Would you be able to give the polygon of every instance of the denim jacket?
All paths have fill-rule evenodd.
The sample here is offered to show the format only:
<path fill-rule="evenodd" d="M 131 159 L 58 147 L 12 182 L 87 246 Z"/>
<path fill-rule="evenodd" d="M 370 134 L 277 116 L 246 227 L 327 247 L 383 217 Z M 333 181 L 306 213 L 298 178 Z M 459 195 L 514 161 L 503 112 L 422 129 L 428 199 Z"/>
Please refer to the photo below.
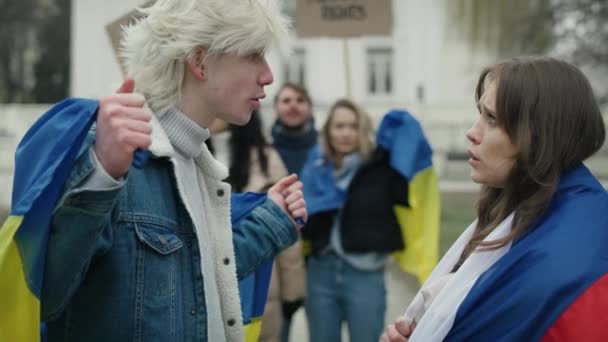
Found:
<path fill-rule="evenodd" d="M 54 213 L 48 247 L 41 303 L 42 320 L 47 323 L 48 341 L 207 341 L 207 327 L 205 298 L 197 237 L 176 182 L 171 159 L 173 150 L 157 120 L 153 118 L 151 157 L 143 169 L 131 168 L 124 185 L 102 191 L 94 191 L 78 188 L 95 169 L 88 151 L 94 140 L 94 133 L 89 135 L 67 181 L 65 194 Z M 230 229 L 230 186 L 222 181 L 226 174 L 205 148 L 197 164 L 203 173 L 208 197 L 206 202 L 210 228 L 216 235 L 213 241 L 216 275 L 227 341 L 243 340 L 243 333 L 237 279 L 243 279 L 260 265 L 297 240 L 298 235 L 288 216 L 269 199 Z"/>

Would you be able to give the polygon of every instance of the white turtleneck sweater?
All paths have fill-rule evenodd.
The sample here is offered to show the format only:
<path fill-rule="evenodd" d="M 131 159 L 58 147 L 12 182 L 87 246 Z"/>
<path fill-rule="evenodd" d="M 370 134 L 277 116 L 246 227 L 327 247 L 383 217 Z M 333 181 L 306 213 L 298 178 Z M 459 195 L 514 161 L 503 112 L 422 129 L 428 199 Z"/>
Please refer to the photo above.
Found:
<path fill-rule="evenodd" d="M 204 202 L 202 194 L 202 176 L 194 160 L 201 154 L 204 142 L 210 135 L 209 130 L 201 127 L 175 108 L 171 108 L 158 116 L 159 120 L 176 152 L 175 158 L 173 160 L 178 187 L 186 199 L 184 202 L 193 222 L 198 239 L 201 258 L 201 271 L 203 276 L 207 317 L 208 341 L 226 341 L 223 324 L 215 268 L 212 262 L 216 257 L 212 246 L 210 233 L 208 228 L 207 213 L 208 204 Z"/>

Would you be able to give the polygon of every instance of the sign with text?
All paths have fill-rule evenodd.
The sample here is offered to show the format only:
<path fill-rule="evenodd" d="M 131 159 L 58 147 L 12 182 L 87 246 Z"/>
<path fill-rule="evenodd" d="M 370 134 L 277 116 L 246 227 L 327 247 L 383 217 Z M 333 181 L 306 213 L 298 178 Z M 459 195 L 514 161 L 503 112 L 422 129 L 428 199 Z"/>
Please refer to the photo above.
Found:
<path fill-rule="evenodd" d="M 392 13 L 391 0 L 296 0 L 296 30 L 299 37 L 355 37 L 364 35 L 385 36 L 392 34 Z"/>

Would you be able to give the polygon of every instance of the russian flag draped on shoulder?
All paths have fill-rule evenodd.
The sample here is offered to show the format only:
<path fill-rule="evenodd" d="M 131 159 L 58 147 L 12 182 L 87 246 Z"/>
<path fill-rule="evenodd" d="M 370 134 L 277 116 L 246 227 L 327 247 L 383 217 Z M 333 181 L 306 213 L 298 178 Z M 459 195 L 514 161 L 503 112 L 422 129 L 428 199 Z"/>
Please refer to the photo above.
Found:
<path fill-rule="evenodd" d="M 66 99 L 41 116 L 25 135 L 19 145 L 16 153 L 12 205 L 9 217 L 0 230 L 0 317 L 0 341 L 38 341 L 40 337 L 40 300 L 42 288 L 46 251 L 50 228 L 50 222 L 53 211 L 62 193 L 63 187 L 83 142 L 95 119 L 98 106 L 98 101 L 79 99 Z M 239 284 L 247 340 L 256 339 L 261 321 L 253 328 L 246 324 L 259 321 L 258 317 L 262 315 L 270 280 L 272 264 L 269 262 Z M 233 224 L 246 215 L 265 199 L 265 194 L 247 194 L 240 196 L 234 196 L 231 203 Z"/>
<path fill-rule="evenodd" d="M 432 150 L 418 121 L 408 111 L 398 110 L 392 110 L 385 115 L 377 132 L 377 144 L 390 152 L 390 166 L 408 180 L 408 199 L 409 207 L 397 205 L 393 207 L 402 230 L 402 234 L 406 248 L 402 251 L 395 252 L 394 256 L 403 270 L 416 276 L 421 285 L 434 268 L 438 258 L 439 229 L 440 221 L 440 199 L 437 176 L 432 165 Z"/>
<path fill-rule="evenodd" d="M 484 273 L 479 278 L 458 309 L 453 327 L 446 337 L 447 341 L 477 340 L 482 341 L 575 341 L 608 341 L 608 253 L 608 193 L 584 165 L 580 165 L 562 176 L 557 191 L 547 212 L 530 232 L 513 244 L 508 252 Z"/>
<path fill-rule="evenodd" d="M 608 341 L 608 251 L 606 247 L 608 240 L 608 193 L 583 164 L 564 173 L 547 211 L 524 236 L 497 250 L 474 252 L 452 277 L 426 310 L 409 341 L 540 341 L 547 342 L 570 341 Z M 440 262 L 429 278 L 428 282 L 450 273 L 464 245 L 470 238 L 474 223 L 456 242 Z M 504 229 L 505 234 L 511 231 L 511 215 L 491 233 Z M 416 315 L 410 315 L 413 303 L 406 313 L 409 318 Z M 469 273 L 471 281 L 462 281 Z"/>

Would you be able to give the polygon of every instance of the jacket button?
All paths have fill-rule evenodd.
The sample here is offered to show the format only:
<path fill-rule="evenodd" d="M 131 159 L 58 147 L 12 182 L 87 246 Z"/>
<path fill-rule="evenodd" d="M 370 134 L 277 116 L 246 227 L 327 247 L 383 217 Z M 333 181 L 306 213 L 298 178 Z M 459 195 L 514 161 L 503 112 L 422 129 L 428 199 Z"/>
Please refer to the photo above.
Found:
<path fill-rule="evenodd" d="M 230 263 L 230 259 L 227 257 L 226 256 L 223 260 L 224 265 L 229 265 Z"/>
<path fill-rule="evenodd" d="M 227 322 L 228 325 L 230 326 L 234 326 L 236 322 L 234 319 L 229 319 Z"/>
<path fill-rule="evenodd" d="M 192 310 L 191 313 L 192 315 L 196 315 L 196 311 L 194 310 Z"/>
<path fill-rule="evenodd" d="M 217 195 L 220 197 L 224 196 L 224 190 L 222 189 L 218 189 L 217 191 Z"/>

